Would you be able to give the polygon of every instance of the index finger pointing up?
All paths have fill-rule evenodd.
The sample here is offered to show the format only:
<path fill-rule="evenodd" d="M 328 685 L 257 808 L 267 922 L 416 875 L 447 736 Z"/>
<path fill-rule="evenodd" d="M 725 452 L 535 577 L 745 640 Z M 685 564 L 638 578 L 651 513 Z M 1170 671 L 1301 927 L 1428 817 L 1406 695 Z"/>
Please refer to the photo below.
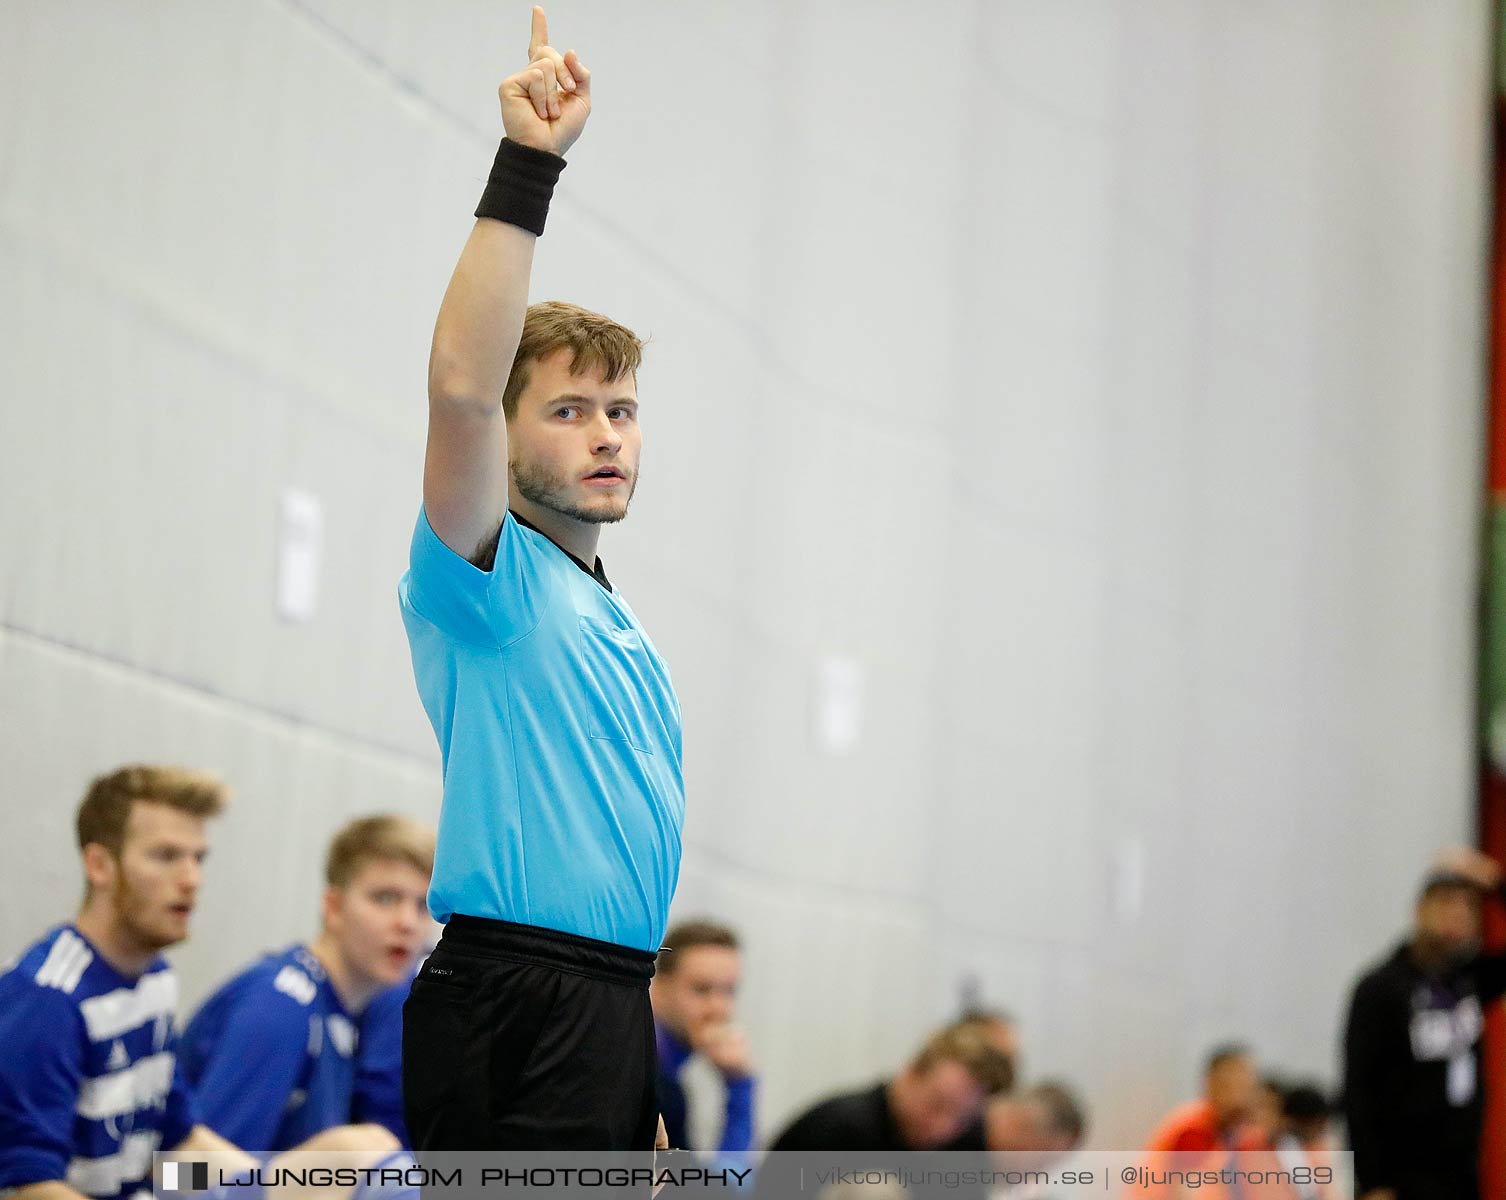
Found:
<path fill-rule="evenodd" d="M 548 44 L 547 24 L 544 10 L 539 6 L 535 5 L 532 10 L 532 23 L 529 50 L 529 62 L 537 58 L 539 49 Z"/>

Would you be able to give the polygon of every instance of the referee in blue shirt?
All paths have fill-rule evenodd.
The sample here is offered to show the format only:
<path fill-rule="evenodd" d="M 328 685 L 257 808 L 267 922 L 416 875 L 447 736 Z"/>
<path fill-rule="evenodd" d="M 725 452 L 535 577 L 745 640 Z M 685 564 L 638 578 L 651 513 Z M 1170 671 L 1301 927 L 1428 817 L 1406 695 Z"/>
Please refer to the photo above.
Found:
<path fill-rule="evenodd" d="M 555 182 L 590 110 L 590 75 L 577 56 L 550 48 L 542 9 L 534 8 L 528 67 L 502 83 L 499 92 L 506 135 L 436 322 L 429 372 L 429 419 L 422 499 L 400 597 L 418 688 L 441 747 L 445 791 L 429 904 L 446 931 L 416 979 L 404 1008 L 404 1115 L 417 1150 L 537 1149 L 648 1150 L 663 1138 L 654 1091 L 656 1053 L 648 987 L 678 875 L 684 807 L 680 711 L 665 663 L 595 555 L 601 525 L 623 519 L 637 480 L 641 442 L 635 377 L 643 347 L 631 331 L 597 314 L 563 303 L 526 305 L 532 259 Z"/>

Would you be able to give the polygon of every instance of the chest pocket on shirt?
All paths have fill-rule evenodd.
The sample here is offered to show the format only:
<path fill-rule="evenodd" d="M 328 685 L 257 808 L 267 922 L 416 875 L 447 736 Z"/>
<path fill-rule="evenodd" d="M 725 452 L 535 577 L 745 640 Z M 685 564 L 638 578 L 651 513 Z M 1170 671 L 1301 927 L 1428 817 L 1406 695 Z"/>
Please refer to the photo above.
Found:
<path fill-rule="evenodd" d="M 588 733 L 594 738 L 625 743 L 646 754 L 653 754 L 648 733 L 653 714 L 648 700 L 655 675 L 648 652 L 636 630 L 618 626 L 581 614 L 579 621 L 582 662 L 593 691 L 588 710 Z"/>

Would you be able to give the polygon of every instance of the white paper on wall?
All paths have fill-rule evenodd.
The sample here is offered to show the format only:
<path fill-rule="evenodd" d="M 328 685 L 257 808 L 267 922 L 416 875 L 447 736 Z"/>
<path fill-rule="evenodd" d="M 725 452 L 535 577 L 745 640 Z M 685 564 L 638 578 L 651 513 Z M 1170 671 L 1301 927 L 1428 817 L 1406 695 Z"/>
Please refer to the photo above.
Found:
<path fill-rule="evenodd" d="M 1145 842 L 1140 836 L 1131 835 L 1122 839 L 1115 851 L 1113 859 L 1113 895 L 1114 917 L 1121 923 L 1129 923 L 1138 918 L 1143 908 L 1146 866 Z"/>
<path fill-rule="evenodd" d="M 277 608 L 279 616 L 288 621 L 309 621 L 317 613 L 320 563 L 322 552 L 323 517 L 322 503 L 316 495 L 294 488 L 287 488 L 282 495 L 279 540 L 277 591 Z"/>
<path fill-rule="evenodd" d="M 819 663 L 817 676 L 816 731 L 818 743 L 832 753 L 844 753 L 853 749 L 860 740 L 863 714 L 862 707 L 863 677 L 861 665 L 853 659 L 839 656 L 828 656 Z"/>

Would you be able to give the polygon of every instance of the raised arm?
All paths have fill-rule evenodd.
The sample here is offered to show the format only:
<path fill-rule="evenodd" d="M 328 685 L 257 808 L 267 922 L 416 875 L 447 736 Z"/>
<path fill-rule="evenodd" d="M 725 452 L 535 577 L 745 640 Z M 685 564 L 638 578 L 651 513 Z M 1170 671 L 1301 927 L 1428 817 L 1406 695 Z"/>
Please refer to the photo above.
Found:
<path fill-rule="evenodd" d="M 441 541 L 462 557 L 474 558 L 481 543 L 495 532 L 507 508 L 507 442 L 502 397 L 523 329 L 534 247 L 564 154 L 579 136 L 590 110 L 590 75 L 573 50 L 562 56 L 549 45 L 543 8 L 533 8 L 528 67 L 502 82 L 499 92 L 505 135 L 474 226 L 450 281 L 436 321 L 428 374 L 429 420 L 423 491 L 428 520 Z"/>

